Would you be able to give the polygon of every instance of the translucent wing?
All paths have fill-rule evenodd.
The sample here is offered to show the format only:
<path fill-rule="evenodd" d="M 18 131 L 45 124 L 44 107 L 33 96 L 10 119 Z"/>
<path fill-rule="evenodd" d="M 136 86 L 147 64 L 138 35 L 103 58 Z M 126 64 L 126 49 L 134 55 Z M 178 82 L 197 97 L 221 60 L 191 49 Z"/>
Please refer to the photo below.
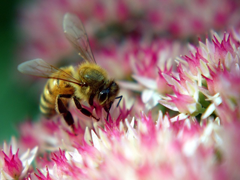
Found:
<path fill-rule="evenodd" d="M 79 52 L 82 58 L 87 61 L 94 63 L 96 63 L 96 62 L 92 53 L 89 42 L 87 34 L 84 27 L 82 23 L 78 17 L 72 14 L 66 13 L 68 14 L 65 14 L 63 22 L 63 26 L 64 32 L 67 38 Z"/>
<path fill-rule="evenodd" d="M 44 60 L 40 59 L 36 59 L 28 61 L 22 63 L 18 66 L 18 70 L 22 73 L 26 74 L 40 77 L 45 78 L 49 78 L 58 79 L 70 82 L 77 84 L 81 86 L 82 84 L 82 83 L 73 77 L 72 76 L 72 75 L 66 72 L 65 71 L 47 63 Z"/>

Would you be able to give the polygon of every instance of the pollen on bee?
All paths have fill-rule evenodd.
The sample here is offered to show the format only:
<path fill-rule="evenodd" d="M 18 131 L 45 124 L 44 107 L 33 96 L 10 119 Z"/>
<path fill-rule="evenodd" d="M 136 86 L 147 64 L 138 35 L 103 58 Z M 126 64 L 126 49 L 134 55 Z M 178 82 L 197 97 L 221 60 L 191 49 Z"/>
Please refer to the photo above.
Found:
<path fill-rule="evenodd" d="M 57 84 L 57 80 L 54 80 L 53 83 L 54 86 L 58 85 Z"/>

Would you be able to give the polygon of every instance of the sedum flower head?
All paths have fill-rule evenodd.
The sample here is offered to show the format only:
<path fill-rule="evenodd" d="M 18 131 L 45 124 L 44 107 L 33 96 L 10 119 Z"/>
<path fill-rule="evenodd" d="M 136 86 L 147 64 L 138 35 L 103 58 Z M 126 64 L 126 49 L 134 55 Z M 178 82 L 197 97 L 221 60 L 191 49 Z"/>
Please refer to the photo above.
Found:
<path fill-rule="evenodd" d="M 98 130 L 99 134 L 93 131 L 87 136 L 83 145 L 76 144 L 74 149 L 69 151 L 64 151 L 60 150 L 51 155 L 54 162 L 53 167 L 42 167 L 41 172 L 35 176 L 41 176 L 45 174 L 44 178 L 50 177 L 53 179 L 130 179 L 157 179 L 160 177 L 167 179 L 193 179 L 191 178 L 201 179 L 205 178 L 210 179 L 213 175 L 210 171 L 214 164 L 213 152 L 214 146 L 214 140 L 208 137 L 208 141 L 200 140 L 214 132 L 211 129 L 206 136 L 205 127 L 201 127 L 191 119 L 187 119 L 183 121 L 172 123 L 169 117 L 160 114 L 158 120 L 155 124 L 152 118 L 143 114 L 137 119 L 134 118 L 130 121 L 127 119 L 121 122 L 119 126 L 113 125 L 107 128 Z M 210 124 L 208 128 L 217 125 Z M 196 167 L 193 166 L 197 163 Z"/>
<path fill-rule="evenodd" d="M 132 48 L 122 48 L 120 53 L 113 48 L 113 52 L 104 51 L 98 54 L 101 58 L 107 57 L 110 62 L 116 56 L 116 63 L 119 57 L 124 57 L 130 67 L 119 67 L 119 71 L 133 74 L 130 78 L 118 82 L 121 87 L 121 93 L 124 93 L 124 99 L 117 108 L 117 101 L 113 104 L 107 120 L 107 114 L 100 105 L 94 104 L 93 108 L 82 102 L 82 106 L 92 113 L 98 120 L 84 115 L 74 106 L 70 103 L 69 109 L 74 119 L 74 133 L 61 116 L 55 116 L 49 121 L 42 117 L 38 122 L 23 122 L 19 129 L 20 135 L 18 143 L 14 141 L 9 146 L 5 143 L 0 157 L 1 173 L 1 179 L 55 180 L 62 179 L 94 179 L 98 180 L 105 179 L 163 179 L 207 179 L 211 180 L 220 179 L 239 179 L 240 175 L 238 170 L 240 166 L 239 155 L 239 96 L 239 88 L 238 84 L 239 74 L 239 38 L 238 31 L 231 30 L 221 35 L 213 33 L 212 38 L 204 43 L 199 40 L 199 46 L 189 45 L 190 53 L 174 58 L 171 52 L 179 55 L 182 48 L 176 48 L 177 43 L 163 40 L 157 40 L 151 43 L 126 42 L 126 46 L 133 43 Z M 34 160 L 35 164 L 34 169 L 30 164 Z"/>
<path fill-rule="evenodd" d="M 67 12 L 75 13 L 80 17 L 86 26 L 87 31 L 93 46 L 97 49 L 106 44 L 111 47 L 113 43 L 111 39 L 121 40 L 127 36 L 137 39 L 141 39 L 142 35 L 153 36 L 153 40 L 157 34 L 162 37 L 177 38 L 185 40 L 191 39 L 196 34 L 204 34 L 210 29 L 223 30 L 229 26 L 235 26 L 239 25 L 239 13 L 240 5 L 238 1 L 232 0 L 207 0 L 203 1 L 195 0 L 191 1 L 185 0 L 180 1 L 174 0 L 168 1 L 160 0 L 153 0 L 149 1 L 143 0 L 121 0 L 117 1 L 101 0 L 77 1 L 73 0 L 53 1 L 45 1 L 37 1 L 21 6 L 19 22 L 21 31 L 26 35 L 26 39 L 21 45 L 21 56 L 26 59 L 30 59 L 40 57 L 52 62 L 65 57 L 71 51 L 71 47 L 65 38 L 62 32 L 61 26 L 63 15 Z M 100 43 L 103 39 L 105 43 Z"/>
<path fill-rule="evenodd" d="M 3 144 L 0 154 L 0 179 L 55 180 L 95 179 L 100 180 L 122 180 L 126 179 L 143 180 L 148 179 L 191 180 L 240 179 L 239 128 L 240 107 L 239 84 L 240 77 L 239 68 L 240 31 L 238 26 L 239 18 L 239 3 L 233 0 L 203 1 L 140 1 L 136 0 L 128 1 L 123 0 L 110 2 L 106 0 L 96 1 L 35 1 L 27 11 L 22 11 L 22 24 L 29 37 L 23 49 L 27 49 L 30 56 L 56 61 L 72 51 L 61 30 L 62 16 L 66 11 L 73 12 L 79 16 L 85 24 L 97 63 L 109 72 L 111 78 L 115 78 L 120 87 L 120 94 L 124 97 L 119 106 L 114 102 L 108 115 L 100 105 L 95 103 L 91 108 L 86 102 L 81 101 L 82 106 L 90 112 L 95 118 L 84 116 L 70 101 L 69 108 L 74 120 L 74 131 L 68 126 L 61 115 L 57 115 L 48 120 L 41 116 L 37 122 L 24 121 L 19 127 L 19 138 Z M 199 37 L 199 44 L 186 45 L 194 35 L 206 32 L 210 27 L 219 30 L 230 24 L 235 25 L 235 29 L 230 29 L 223 33 L 212 32 L 211 37 L 202 41 Z M 104 36 L 102 30 L 115 29 L 114 35 Z"/>
<path fill-rule="evenodd" d="M 173 110 L 178 111 L 182 114 L 189 115 L 193 115 L 202 114 L 202 119 L 206 118 L 214 112 L 214 111 L 222 102 L 227 103 L 230 108 L 236 108 L 239 100 L 238 95 L 239 92 L 237 83 L 239 74 L 239 46 L 236 39 L 231 32 L 227 33 L 224 33 L 222 39 L 214 32 L 212 41 L 206 40 L 205 44 L 200 41 L 200 47 L 191 47 L 191 51 L 190 56 L 183 56 L 177 59 L 178 63 L 177 71 L 173 74 L 172 72 L 166 73 L 161 72 L 161 75 L 167 80 L 168 84 L 172 86 L 174 91 L 174 95 L 169 95 L 158 102 Z M 203 104 L 207 101 L 212 103 L 207 107 Z M 199 97 L 202 93 L 204 96 Z"/>
<path fill-rule="evenodd" d="M 2 151 L 0 155 L 0 164 L 1 174 L 0 179 L 4 180 L 11 179 L 23 179 L 27 174 L 28 173 L 32 171 L 32 167 L 31 164 L 33 160 L 34 160 L 37 153 L 38 148 L 36 147 L 30 150 L 31 149 L 29 149 L 24 152 L 20 152 L 19 148 L 17 148 L 18 144 L 15 138 L 12 138 L 10 146 L 5 143 L 3 144 Z"/>
<path fill-rule="evenodd" d="M 10 149 L 9 156 L 4 153 L 4 151 L 2 151 L 2 152 L 4 156 L 4 160 L 3 169 L 5 172 L 9 174 L 15 179 L 19 177 L 23 169 L 22 164 L 22 163 L 19 158 L 18 156 L 19 148 L 16 153 L 16 154 L 13 155 L 12 152 L 12 148 L 10 145 Z"/>

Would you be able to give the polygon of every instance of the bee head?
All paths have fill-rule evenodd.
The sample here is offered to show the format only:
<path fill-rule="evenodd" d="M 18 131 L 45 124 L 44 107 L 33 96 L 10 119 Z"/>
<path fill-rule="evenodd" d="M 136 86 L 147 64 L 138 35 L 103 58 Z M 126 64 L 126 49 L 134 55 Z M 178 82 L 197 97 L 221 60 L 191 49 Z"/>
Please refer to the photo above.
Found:
<path fill-rule="evenodd" d="M 108 112 L 111 107 L 112 104 L 119 91 L 119 86 L 113 81 L 109 81 L 111 82 L 107 83 L 99 93 L 98 98 L 99 103 L 104 107 L 105 111 L 107 111 Z"/>

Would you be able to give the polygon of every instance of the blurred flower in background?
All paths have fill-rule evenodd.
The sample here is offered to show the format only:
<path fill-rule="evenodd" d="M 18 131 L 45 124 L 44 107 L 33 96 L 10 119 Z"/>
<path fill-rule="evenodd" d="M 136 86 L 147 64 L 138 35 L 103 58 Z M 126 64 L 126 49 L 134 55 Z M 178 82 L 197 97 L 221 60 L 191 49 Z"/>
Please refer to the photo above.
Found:
<path fill-rule="evenodd" d="M 175 40 L 180 39 L 187 42 L 192 38 L 196 38 L 196 35 L 206 34 L 211 29 L 218 31 L 234 25 L 239 25 L 239 2 L 234 0 L 196 0 L 192 1 L 186 0 L 181 1 L 175 0 L 169 1 L 159 0 L 122 0 L 116 1 L 102 0 L 98 1 L 94 0 L 86 1 L 68 0 L 56 0 L 50 1 L 45 0 L 41 1 L 36 1 L 21 7 L 19 21 L 24 37 L 21 52 L 23 59 L 30 59 L 39 57 L 49 61 L 55 62 L 67 55 L 72 49 L 63 34 L 62 29 L 62 23 L 63 15 L 68 12 L 78 15 L 83 22 L 91 42 L 92 49 L 96 49 L 110 46 L 128 37 L 135 39 L 139 39 L 146 38 L 151 40 L 157 37 L 162 37 Z"/>
<path fill-rule="evenodd" d="M 82 59 L 74 55 L 73 48 L 64 36 L 62 25 L 63 16 L 67 12 L 76 14 L 84 23 L 96 61 L 101 66 L 119 83 L 121 89 L 119 94 L 124 95 L 119 107 L 114 102 L 107 120 L 107 114 L 100 105 L 96 104 L 92 108 L 87 104 L 83 104 L 95 117 L 99 117 L 99 121 L 84 115 L 71 103 L 69 109 L 75 121 L 75 131 L 74 133 L 59 114 L 49 120 L 40 115 L 36 122 L 24 121 L 18 127 L 19 137 L 3 143 L 0 159 L 1 179 L 30 179 L 34 180 L 73 179 L 207 179 L 239 179 L 240 157 L 239 149 L 240 107 L 239 69 L 240 49 L 240 2 L 236 0 L 225 0 L 163 1 L 128 0 L 110 1 L 106 0 L 96 1 L 58 0 L 48 1 L 43 0 L 21 5 L 19 9 L 19 15 L 17 19 L 20 39 L 17 51 L 19 62 L 30 59 L 41 58 L 52 64 L 75 64 Z"/>

